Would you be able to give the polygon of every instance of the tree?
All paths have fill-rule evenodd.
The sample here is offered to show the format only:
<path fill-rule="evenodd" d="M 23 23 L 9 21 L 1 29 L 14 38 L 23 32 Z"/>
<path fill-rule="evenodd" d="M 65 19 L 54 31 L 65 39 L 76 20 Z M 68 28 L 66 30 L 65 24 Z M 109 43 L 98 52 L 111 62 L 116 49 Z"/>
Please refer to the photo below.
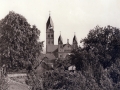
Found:
<path fill-rule="evenodd" d="M 84 70 L 82 71 L 86 70 L 90 63 L 89 61 L 88 63 L 88 58 L 90 57 L 89 53 L 84 49 L 80 47 L 77 49 L 72 51 L 72 54 L 70 55 L 71 59 L 70 57 L 71 61 L 71 64 L 76 66 L 77 71 L 78 70 L 82 70 L 80 71 Z M 92 54 L 92 53 L 91 52 L 91 54 Z"/>
<path fill-rule="evenodd" d="M 0 90 L 8 90 L 8 84 L 5 78 L 1 78 L 0 81 Z"/>
<path fill-rule="evenodd" d="M 119 90 L 120 82 L 120 73 L 119 69 L 120 59 L 120 30 L 114 27 L 110 26 L 104 28 L 102 27 L 97 26 L 92 30 L 91 30 L 87 36 L 87 37 L 80 41 L 83 43 L 83 48 L 81 48 L 81 47 L 74 51 L 73 52 L 72 56 L 71 54 L 72 63 L 75 64 L 76 68 L 82 72 L 82 73 L 86 78 L 86 79 L 91 81 L 92 78 L 94 82 L 91 82 L 94 83 L 93 86 L 96 86 L 100 88 L 100 90 Z M 92 89 L 92 87 L 86 86 L 87 88 Z M 90 81 L 89 85 L 91 85 L 91 83 Z M 89 78 L 88 75 L 91 75 Z M 108 84 L 105 82 L 109 82 Z"/>
<path fill-rule="evenodd" d="M 65 60 L 60 59 L 56 59 L 54 62 L 54 66 L 53 64 L 55 70 L 56 69 L 68 70 L 68 68 L 71 64 L 71 60 L 69 59 L 63 59 Z"/>
<path fill-rule="evenodd" d="M 35 61 L 36 63 L 36 58 L 39 56 L 42 49 L 43 42 L 38 42 L 39 36 L 40 36 L 40 32 L 36 27 L 35 25 L 31 27 L 29 23 L 27 21 L 23 16 L 12 11 L 10 11 L 8 15 L 3 19 L 0 22 L 0 54 L 1 58 L 0 61 L 5 64 L 7 64 L 9 68 L 14 69 L 25 69 L 29 64 L 34 65 Z"/>
<path fill-rule="evenodd" d="M 51 89 L 54 90 L 52 89 L 59 90 L 57 89 L 64 90 L 81 90 L 85 89 L 86 85 L 85 87 L 85 81 L 86 81 L 85 77 L 81 74 L 81 72 L 76 73 L 72 73 L 68 71 L 60 70 L 55 70 L 51 71 L 48 71 L 42 74 L 41 77 L 43 80 L 43 89 L 47 90 Z"/>
<path fill-rule="evenodd" d="M 87 37 L 87 38 L 84 39 L 80 42 L 83 42 L 84 46 L 84 50 L 85 48 L 88 52 L 89 51 L 91 50 L 94 54 L 97 59 L 98 57 L 98 60 L 102 65 L 104 68 L 110 67 L 112 63 L 114 63 L 117 57 L 118 59 L 120 56 L 120 30 L 114 27 L 110 26 L 104 28 L 97 26 L 96 27 L 96 28 L 90 31 Z"/>

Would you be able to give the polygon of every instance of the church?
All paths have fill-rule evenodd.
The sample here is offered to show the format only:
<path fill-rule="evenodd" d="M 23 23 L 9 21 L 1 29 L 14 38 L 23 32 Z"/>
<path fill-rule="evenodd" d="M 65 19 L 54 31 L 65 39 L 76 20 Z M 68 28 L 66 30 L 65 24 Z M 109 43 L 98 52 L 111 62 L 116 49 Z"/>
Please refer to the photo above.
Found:
<path fill-rule="evenodd" d="M 54 37 L 55 39 L 54 34 L 54 24 L 50 15 L 49 15 L 46 25 L 46 55 L 45 53 L 46 58 L 50 59 L 59 58 L 66 58 L 67 55 L 71 53 L 72 50 L 78 48 L 78 44 L 77 39 L 75 34 L 73 37 L 72 45 L 70 44 L 69 43 L 69 39 L 67 39 L 67 43 L 65 44 L 63 44 L 63 41 L 62 36 L 60 33 L 58 40 L 58 45 L 55 45 L 54 42 Z"/>

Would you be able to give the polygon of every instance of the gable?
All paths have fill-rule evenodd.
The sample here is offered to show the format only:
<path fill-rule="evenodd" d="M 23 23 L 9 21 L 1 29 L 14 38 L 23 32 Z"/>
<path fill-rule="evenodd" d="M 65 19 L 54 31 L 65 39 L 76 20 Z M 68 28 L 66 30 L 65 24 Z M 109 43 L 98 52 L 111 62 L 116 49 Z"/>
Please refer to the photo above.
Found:
<path fill-rule="evenodd" d="M 69 44 L 67 44 L 63 47 L 65 53 L 66 52 L 71 52 L 72 48 L 73 47 Z"/>
<path fill-rule="evenodd" d="M 37 75 L 39 76 L 39 75 L 48 70 L 53 70 L 52 66 L 51 66 L 48 64 L 44 62 L 40 63 L 39 64 L 36 68 L 35 70 Z"/>

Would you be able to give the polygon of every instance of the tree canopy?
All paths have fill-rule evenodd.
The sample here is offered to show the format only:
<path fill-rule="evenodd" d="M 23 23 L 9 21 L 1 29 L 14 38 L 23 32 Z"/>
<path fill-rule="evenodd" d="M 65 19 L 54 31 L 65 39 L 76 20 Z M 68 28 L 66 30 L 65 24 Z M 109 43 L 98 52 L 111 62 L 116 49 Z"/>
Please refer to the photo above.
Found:
<path fill-rule="evenodd" d="M 76 64 L 77 68 L 78 69 L 82 68 L 87 65 L 88 66 L 90 64 L 94 65 L 97 64 L 101 64 L 103 67 L 104 68 L 110 67 L 116 60 L 118 58 L 120 58 L 120 30 L 114 27 L 110 26 L 104 28 L 102 27 L 97 26 L 92 30 L 90 30 L 90 31 L 87 36 L 87 37 L 80 41 L 83 43 L 83 48 L 80 47 L 78 50 L 73 51 L 73 55 L 72 53 L 71 57 L 73 61 L 72 63 Z"/>
<path fill-rule="evenodd" d="M 54 64 L 54 70 L 50 71 L 47 71 L 43 73 L 39 76 L 37 77 L 33 77 L 36 75 L 34 74 L 30 80 L 31 82 L 32 80 L 36 83 L 32 83 L 33 89 L 34 90 L 40 90 L 41 88 L 46 90 L 47 89 L 55 89 L 81 90 L 120 90 L 120 47 L 120 30 L 116 28 L 111 26 L 103 27 L 96 26 L 95 28 L 88 33 L 87 37 L 80 41 L 83 43 L 83 47 L 80 47 L 75 50 L 72 51 L 72 54 L 71 54 L 69 59 L 64 61 L 58 59 Z M 77 70 L 74 72 L 68 71 L 66 68 L 71 65 L 75 65 Z"/>
<path fill-rule="evenodd" d="M 115 27 L 109 26 L 103 28 L 103 27 L 96 26 L 95 28 L 88 33 L 87 37 L 80 41 L 83 43 L 83 47 L 82 48 L 80 47 L 76 50 L 74 50 L 72 56 L 71 54 L 72 64 L 75 64 L 76 68 L 81 71 L 84 76 L 88 79 L 90 78 L 87 76 L 88 74 L 92 76 L 91 78 L 93 77 L 96 83 L 100 88 L 100 90 L 119 90 L 120 80 L 120 73 L 119 69 L 120 65 L 120 31 L 119 29 Z M 108 83 L 109 81 L 109 86 L 107 83 L 106 85 L 106 81 Z"/>
<path fill-rule="evenodd" d="M 23 16 L 12 11 L 10 11 L 8 15 L 3 19 L 0 22 L 0 55 L 1 57 L 0 62 L 3 64 L 9 65 L 7 66 L 12 69 L 18 69 L 16 68 L 23 69 L 27 67 L 27 66 L 31 64 L 34 65 L 35 62 L 37 58 L 42 50 L 42 47 L 43 43 L 41 42 L 39 42 L 40 31 L 37 29 L 35 25 L 31 26 Z"/>

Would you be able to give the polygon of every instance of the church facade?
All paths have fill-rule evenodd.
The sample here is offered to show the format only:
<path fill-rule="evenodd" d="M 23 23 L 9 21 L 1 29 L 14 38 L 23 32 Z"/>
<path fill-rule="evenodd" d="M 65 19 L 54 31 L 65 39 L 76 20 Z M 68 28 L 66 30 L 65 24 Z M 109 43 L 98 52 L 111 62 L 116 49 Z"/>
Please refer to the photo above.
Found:
<path fill-rule="evenodd" d="M 67 55 L 71 53 L 72 50 L 78 48 L 78 44 L 77 39 L 75 34 L 73 37 L 72 45 L 70 44 L 69 43 L 69 39 L 67 39 L 67 43 L 65 44 L 63 44 L 63 40 L 61 34 L 60 35 L 58 39 L 58 45 L 55 45 L 54 42 L 54 37 L 55 39 L 54 34 L 54 24 L 50 15 L 49 16 L 49 17 L 46 24 L 46 56 L 49 56 L 57 58 L 66 58 Z"/>

